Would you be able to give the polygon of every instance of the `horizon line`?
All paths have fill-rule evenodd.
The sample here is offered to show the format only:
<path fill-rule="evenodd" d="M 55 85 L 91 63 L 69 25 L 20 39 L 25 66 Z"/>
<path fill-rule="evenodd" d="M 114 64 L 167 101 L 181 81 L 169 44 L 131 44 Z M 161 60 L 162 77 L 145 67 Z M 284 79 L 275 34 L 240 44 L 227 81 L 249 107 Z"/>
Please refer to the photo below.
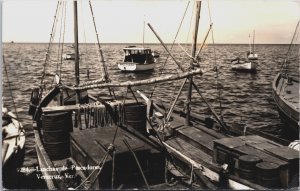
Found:
<path fill-rule="evenodd" d="M 121 44 L 119 45 L 128 44 L 135 44 L 140 45 L 144 44 L 153 45 L 158 45 L 162 43 L 136 43 L 132 42 L 128 43 L 118 42 L 105 42 L 99 44 Z M 2 44 L 15 44 L 13 43 L 20 44 L 47 44 L 50 42 L 19 42 L 11 41 L 9 42 L 2 42 Z M 205 43 L 208 45 L 214 45 L 212 44 L 221 45 L 249 45 L 249 43 Z M 255 43 L 255 45 L 287 45 L 291 43 L 289 43 Z M 79 44 L 94 44 L 97 42 L 79 42 Z M 179 43 L 183 45 L 189 45 L 193 43 L 191 43 Z M 75 42 L 66 42 L 63 44 L 72 44 Z M 52 44 L 60 44 L 57 42 L 52 42 Z M 174 43 L 163 43 L 169 45 Z M 196 43 L 199 45 L 201 45 L 201 43 Z M 298 44 L 296 43 L 295 45 L 300 45 L 300 43 Z"/>

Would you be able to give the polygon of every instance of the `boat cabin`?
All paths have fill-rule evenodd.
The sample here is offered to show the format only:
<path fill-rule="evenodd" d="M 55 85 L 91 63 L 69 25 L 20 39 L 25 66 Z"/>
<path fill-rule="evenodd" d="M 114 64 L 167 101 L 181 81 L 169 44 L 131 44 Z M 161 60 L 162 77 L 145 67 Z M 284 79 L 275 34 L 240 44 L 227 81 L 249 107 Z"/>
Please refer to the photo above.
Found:
<path fill-rule="evenodd" d="M 124 62 L 132 62 L 140 64 L 149 64 L 154 62 L 154 59 L 150 48 L 143 48 L 131 47 L 127 47 L 123 49 L 124 51 Z"/>

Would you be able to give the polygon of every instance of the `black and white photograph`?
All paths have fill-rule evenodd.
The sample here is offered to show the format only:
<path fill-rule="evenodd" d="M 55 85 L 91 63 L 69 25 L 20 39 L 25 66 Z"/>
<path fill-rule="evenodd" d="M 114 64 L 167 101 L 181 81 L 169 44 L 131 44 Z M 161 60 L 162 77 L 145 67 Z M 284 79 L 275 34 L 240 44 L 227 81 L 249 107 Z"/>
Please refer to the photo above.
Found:
<path fill-rule="evenodd" d="M 214 190 L 299 190 L 299 123 L 300 111 L 299 106 L 300 26 L 300 0 L 4 0 L 0 1 L 1 51 L 2 145 L 1 188 L 11 190 Z"/>

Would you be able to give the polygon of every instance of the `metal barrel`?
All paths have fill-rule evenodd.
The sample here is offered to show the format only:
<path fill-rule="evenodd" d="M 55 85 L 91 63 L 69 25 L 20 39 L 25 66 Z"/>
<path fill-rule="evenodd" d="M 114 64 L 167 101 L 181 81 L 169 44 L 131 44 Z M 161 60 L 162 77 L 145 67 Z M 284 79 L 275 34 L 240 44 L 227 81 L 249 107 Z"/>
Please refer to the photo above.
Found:
<path fill-rule="evenodd" d="M 45 149 L 51 159 L 56 160 L 66 158 L 70 156 L 70 136 L 69 132 L 70 132 L 73 126 L 72 123 L 72 117 L 71 113 L 67 112 L 62 112 L 64 113 L 44 114 L 42 116 L 43 140 Z"/>
<path fill-rule="evenodd" d="M 262 161 L 259 157 L 252 155 L 243 155 L 239 157 L 238 162 L 238 173 L 239 177 L 240 177 L 247 180 L 251 181 L 255 181 L 256 177 L 256 164 Z"/>
<path fill-rule="evenodd" d="M 147 133 L 146 128 L 146 105 L 145 105 L 142 103 L 129 103 L 125 105 L 125 117 L 126 123 L 128 128 L 131 128 L 143 134 L 145 134 Z"/>
<path fill-rule="evenodd" d="M 258 182 L 262 185 L 269 188 L 275 188 L 280 186 L 280 166 L 277 164 L 270 162 L 268 162 L 264 161 L 266 162 L 261 162 L 256 164 L 257 174 L 258 178 Z"/>

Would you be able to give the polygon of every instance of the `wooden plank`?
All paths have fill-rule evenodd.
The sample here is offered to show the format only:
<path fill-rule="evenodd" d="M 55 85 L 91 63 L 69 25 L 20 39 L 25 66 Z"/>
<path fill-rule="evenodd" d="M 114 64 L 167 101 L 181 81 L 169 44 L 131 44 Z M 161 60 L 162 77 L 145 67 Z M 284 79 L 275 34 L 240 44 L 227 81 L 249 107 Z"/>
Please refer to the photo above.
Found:
<path fill-rule="evenodd" d="M 204 165 L 213 170 L 217 172 L 221 171 L 222 169 L 223 168 L 219 165 L 215 163 L 213 163 L 212 156 L 195 147 L 184 140 L 183 140 L 179 138 L 175 138 L 165 141 L 166 143 L 167 144 L 172 147 L 180 153 L 181 153 L 187 157 L 191 160 L 199 164 Z"/>
<path fill-rule="evenodd" d="M 193 127 L 189 127 L 185 126 L 175 130 L 178 132 L 178 136 L 182 138 L 197 148 L 204 150 L 206 152 L 207 152 L 212 155 L 213 153 L 213 141 L 216 138 L 207 133 Z"/>
<path fill-rule="evenodd" d="M 100 128 L 96 128 L 80 130 L 75 130 L 72 134 L 71 132 L 71 137 L 73 140 L 80 148 L 90 158 L 96 163 L 100 161 L 105 154 L 108 147 L 112 142 L 116 127 L 104 127 Z M 116 150 L 116 154 L 120 154 L 128 151 L 128 149 L 124 143 L 122 139 L 126 139 L 134 151 L 139 151 L 148 150 L 152 149 L 147 144 L 138 139 L 119 128 L 117 134 L 114 144 Z M 111 160 L 111 157 L 108 157 L 107 161 Z"/>
<path fill-rule="evenodd" d="M 274 147 L 272 148 L 267 148 L 265 149 L 268 153 L 281 159 L 282 160 L 283 160 L 287 162 L 294 161 L 294 160 L 299 161 L 299 151 L 296 150 L 288 147 L 274 148 Z M 297 166 L 296 168 L 298 168 Z"/>
<path fill-rule="evenodd" d="M 202 72 L 201 69 L 197 69 L 189 71 L 172 75 L 168 75 L 163 77 L 158 77 L 144 80 L 134 81 L 129 81 L 118 83 L 112 83 L 114 82 L 106 83 L 101 83 L 95 82 L 94 84 L 90 85 L 82 86 L 80 85 L 77 87 L 63 86 L 66 88 L 72 90 L 86 90 L 96 88 L 116 87 L 120 87 L 137 86 L 145 85 L 149 84 L 158 83 L 166 81 L 177 80 L 185 78 L 189 76 L 198 75 L 200 74 L 201 76 Z"/>

